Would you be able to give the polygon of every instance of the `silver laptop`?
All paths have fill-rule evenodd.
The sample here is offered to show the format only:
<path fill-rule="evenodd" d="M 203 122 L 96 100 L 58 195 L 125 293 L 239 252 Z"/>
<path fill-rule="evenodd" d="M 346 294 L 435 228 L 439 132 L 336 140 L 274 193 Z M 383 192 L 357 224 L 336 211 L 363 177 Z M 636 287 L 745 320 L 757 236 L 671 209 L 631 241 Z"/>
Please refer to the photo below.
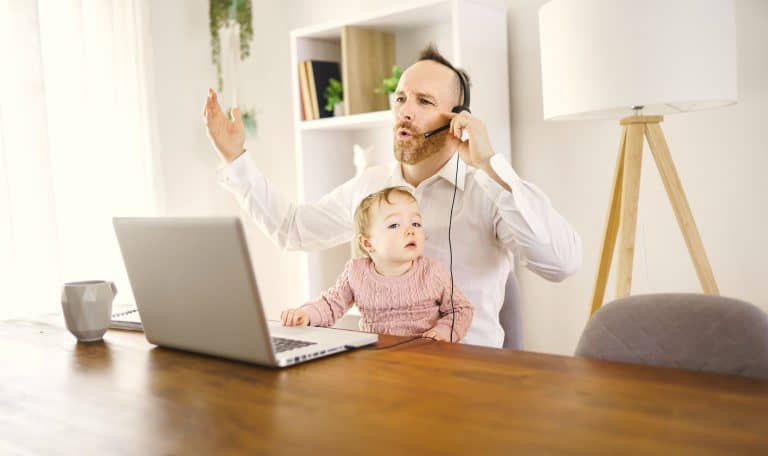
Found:
<path fill-rule="evenodd" d="M 190 218 L 114 218 L 113 223 L 147 340 L 153 344 L 269 366 L 282 367 L 374 343 L 378 340 L 378 335 L 354 331 L 313 327 L 285 327 L 279 322 L 266 319 L 259 294 L 242 225 L 237 217 L 194 217 Z M 284 307 L 297 307 L 297 303 L 289 303 Z"/>

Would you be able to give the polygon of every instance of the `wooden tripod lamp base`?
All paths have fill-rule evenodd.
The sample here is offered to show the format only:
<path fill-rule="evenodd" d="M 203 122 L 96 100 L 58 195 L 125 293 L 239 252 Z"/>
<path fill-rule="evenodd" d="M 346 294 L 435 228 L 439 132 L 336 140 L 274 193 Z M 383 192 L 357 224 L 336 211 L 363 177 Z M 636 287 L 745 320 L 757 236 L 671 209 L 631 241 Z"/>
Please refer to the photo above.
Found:
<path fill-rule="evenodd" d="M 590 314 L 594 314 L 602 304 L 617 237 L 619 233 L 618 272 L 616 298 L 627 297 L 631 289 L 633 262 L 642 158 L 643 138 L 647 140 L 656 163 L 695 268 L 699 280 L 705 293 L 710 294 L 719 294 L 711 267 L 663 134 L 660 124 L 664 116 L 632 116 L 621 119 L 622 133 L 613 186 L 612 195 L 595 283 Z"/>

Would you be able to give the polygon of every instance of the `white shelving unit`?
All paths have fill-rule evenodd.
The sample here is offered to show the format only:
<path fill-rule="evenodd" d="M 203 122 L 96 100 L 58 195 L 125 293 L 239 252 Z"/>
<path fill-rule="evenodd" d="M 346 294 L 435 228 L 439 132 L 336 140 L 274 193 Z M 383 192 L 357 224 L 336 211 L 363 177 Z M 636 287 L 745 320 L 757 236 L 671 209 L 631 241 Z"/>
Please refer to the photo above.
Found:
<path fill-rule="evenodd" d="M 395 63 L 404 69 L 416 61 L 420 51 L 430 43 L 436 44 L 441 53 L 458 67 L 466 69 L 471 77 L 471 111 L 485 122 L 495 151 L 510 158 L 510 120 L 506 8 L 496 2 L 476 0 L 424 0 L 405 7 L 395 8 L 347 20 L 301 28 L 291 32 L 292 97 L 294 115 L 298 192 L 302 201 L 313 202 L 354 176 L 353 145 L 373 146 L 373 156 L 369 158 L 369 166 L 392 161 L 392 131 L 394 116 L 389 110 L 302 122 L 298 64 L 305 60 L 328 60 L 341 62 L 341 31 L 343 26 L 351 25 L 392 33 L 395 38 Z M 313 299 L 334 283 L 350 255 L 350 246 L 346 244 L 329 250 L 304 254 L 302 284 L 307 299 Z"/>

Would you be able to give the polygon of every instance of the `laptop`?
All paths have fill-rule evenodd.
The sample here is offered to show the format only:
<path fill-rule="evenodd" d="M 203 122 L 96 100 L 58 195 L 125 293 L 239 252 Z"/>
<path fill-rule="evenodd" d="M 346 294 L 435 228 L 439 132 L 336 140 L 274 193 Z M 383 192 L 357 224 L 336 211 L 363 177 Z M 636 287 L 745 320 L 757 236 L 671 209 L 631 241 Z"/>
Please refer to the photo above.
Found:
<path fill-rule="evenodd" d="M 284 327 L 280 321 L 268 321 L 263 309 L 241 221 L 236 217 L 190 217 L 186 218 L 113 218 L 113 224 L 147 341 L 155 345 L 210 355 L 267 366 L 284 367 L 378 342 L 378 335 L 338 329 L 311 327 Z M 284 307 L 298 307 L 293 303 Z"/>

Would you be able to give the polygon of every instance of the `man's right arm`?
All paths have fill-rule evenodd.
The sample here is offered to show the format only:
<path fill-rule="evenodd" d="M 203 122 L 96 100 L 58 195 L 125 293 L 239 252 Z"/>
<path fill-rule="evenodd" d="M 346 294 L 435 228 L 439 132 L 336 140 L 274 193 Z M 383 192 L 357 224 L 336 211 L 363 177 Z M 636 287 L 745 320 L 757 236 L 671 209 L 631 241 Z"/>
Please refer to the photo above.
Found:
<path fill-rule="evenodd" d="M 315 203 L 298 205 L 288 201 L 280 191 L 263 174 L 252 162 L 247 151 L 230 162 L 223 165 L 219 168 L 218 180 L 221 185 L 235 195 L 240 205 L 256 223 L 260 225 L 283 249 L 296 250 L 318 250 L 328 248 L 349 241 L 354 235 L 352 210 L 355 180 L 351 180 L 338 187 Z"/>

